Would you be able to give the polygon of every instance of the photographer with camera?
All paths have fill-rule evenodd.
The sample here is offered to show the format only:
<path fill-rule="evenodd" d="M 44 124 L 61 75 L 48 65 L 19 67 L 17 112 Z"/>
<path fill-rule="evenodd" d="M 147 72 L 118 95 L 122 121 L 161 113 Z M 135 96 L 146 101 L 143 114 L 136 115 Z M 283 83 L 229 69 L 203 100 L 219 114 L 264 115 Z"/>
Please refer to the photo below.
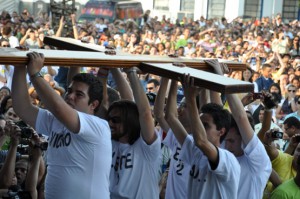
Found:
<path fill-rule="evenodd" d="M 98 79 L 91 74 L 81 73 L 74 76 L 65 96 L 65 100 L 54 91 L 41 75 L 40 71 L 44 64 L 44 55 L 34 52 L 28 54 L 29 60 L 27 67 L 27 72 L 39 96 L 48 110 L 38 108 L 31 103 L 28 95 L 26 81 L 26 66 L 21 66 L 15 67 L 12 88 L 13 107 L 16 112 L 24 122 L 33 127 L 39 132 L 49 136 L 49 144 L 47 152 L 47 172 L 45 184 L 45 197 L 59 199 L 71 198 L 75 199 L 90 198 L 96 198 L 100 196 L 104 199 L 109 199 L 109 176 L 111 167 L 112 157 L 111 133 L 108 123 L 104 120 L 94 116 L 98 109 L 102 101 L 102 85 L 99 79 Z"/>
<path fill-rule="evenodd" d="M 20 132 L 21 132 L 20 128 L 10 121 L 7 121 L 5 126 L 4 129 L 0 127 L 0 131 L 4 131 L 6 135 L 10 136 L 11 143 L 8 152 L 7 156 L 3 165 L 0 171 L 0 189 L 7 189 L 11 186 L 13 185 L 17 185 L 16 180 L 15 171 L 15 167 L 17 148 L 20 141 Z"/>
<path fill-rule="evenodd" d="M 25 184 L 25 190 L 30 194 L 32 199 L 35 199 L 40 198 L 40 195 L 44 195 L 43 191 L 45 170 L 45 166 L 44 161 L 42 157 L 42 152 L 46 150 L 47 150 L 48 143 L 40 137 L 39 136 L 36 132 L 34 132 L 31 137 L 30 142 L 30 161 L 26 179 Z"/>
<path fill-rule="evenodd" d="M 281 151 L 277 149 L 274 143 L 274 140 L 276 140 L 282 137 L 283 133 L 278 131 L 279 129 L 274 128 L 276 129 L 267 130 L 263 136 L 262 143 L 263 141 L 266 150 L 272 163 L 272 167 L 273 169 L 278 175 L 282 181 L 283 182 L 295 177 L 297 172 L 296 171 L 296 160 L 300 153 L 300 145 L 298 141 L 298 144 L 295 143 L 292 145 L 297 145 L 295 149 L 293 155 L 288 154 Z M 296 139 L 292 139 L 294 143 L 294 141 Z"/>

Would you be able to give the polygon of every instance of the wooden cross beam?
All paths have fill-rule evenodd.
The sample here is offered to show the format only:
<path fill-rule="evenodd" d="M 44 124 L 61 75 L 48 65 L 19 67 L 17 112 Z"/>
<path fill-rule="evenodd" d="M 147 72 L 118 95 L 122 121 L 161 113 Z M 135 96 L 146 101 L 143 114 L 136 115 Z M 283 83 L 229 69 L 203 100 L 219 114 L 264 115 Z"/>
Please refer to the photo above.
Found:
<path fill-rule="evenodd" d="M 167 56 L 160 56 L 142 55 L 138 55 L 126 53 L 120 51 L 116 51 L 116 55 L 107 56 L 103 56 L 104 58 L 112 61 L 117 62 L 116 65 L 120 62 L 124 64 L 119 65 L 119 67 L 127 67 L 127 65 L 134 64 L 129 67 L 138 66 L 141 62 L 152 63 L 172 63 L 174 62 L 179 63 L 183 63 L 189 67 L 196 68 L 207 71 L 211 71 L 213 69 L 202 60 L 204 59 L 196 58 L 182 58 L 184 57 L 171 58 Z M 103 46 L 95 45 L 97 44 L 86 43 L 76 39 L 60 37 L 47 37 L 47 35 L 44 39 L 45 44 L 57 47 L 61 49 L 76 51 L 100 52 L 104 55 L 106 51 L 112 51 L 107 49 Z M 246 65 L 241 63 L 224 60 L 218 60 L 221 62 L 225 62 L 231 70 L 236 71 L 242 71 L 246 69 Z M 108 67 L 111 67 L 112 62 Z M 99 58 L 103 57 L 100 55 Z"/>
<path fill-rule="evenodd" d="M 199 86 L 219 92 L 226 93 L 253 92 L 254 89 L 253 84 L 221 76 L 206 72 L 207 71 L 212 71 L 212 68 L 205 63 L 202 59 L 172 58 L 165 56 L 134 55 L 118 52 L 114 55 L 104 53 L 107 49 L 100 46 L 91 44 L 83 43 L 77 40 L 66 38 L 55 38 L 45 37 L 46 44 L 56 46 L 61 48 L 63 47 L 70 50 L 48 50 L 36 49 L 23 51 L 10 48 L 0 48 L 0 64 L 7 64 L 14 65 L 27 64 L 28 60 L 27 53 L 33 51 L 44 54 L 45 58 L 44 64 L 50 66 L 73 66 L 108 67 L 124 68 L 136 66 L 144 71 L 177 80 L 185 73 L 190 73 L 195 79 L 195 84 Z M 233 70 L 243 70 L 247 67 L 245 64 L 223 61 Z M 178 67 L 171 63 L 180 63 L 189 67 Z M 50 43 L 55 39 L 56 43 Z M 79 49 L 85 51 L 78 51 L 77 45 Z"/>
<path fill-rule="evenodd" d="M 172 64 L 145 63 L 141 63 L 139 68 L 143 71 L 177 80 L 173 77 L 183 78 L 183 75 L 188 73 L 195 78 L 194 81 L 195 85 L 215 91 L 220 92 L 226 94 L 236 93 L 253 92 L 254 88 L 253 84 L 248 82 L 238 80 L 218 75 L 208 72 L 192 68 L 186 67 L 177 67 Z"/>

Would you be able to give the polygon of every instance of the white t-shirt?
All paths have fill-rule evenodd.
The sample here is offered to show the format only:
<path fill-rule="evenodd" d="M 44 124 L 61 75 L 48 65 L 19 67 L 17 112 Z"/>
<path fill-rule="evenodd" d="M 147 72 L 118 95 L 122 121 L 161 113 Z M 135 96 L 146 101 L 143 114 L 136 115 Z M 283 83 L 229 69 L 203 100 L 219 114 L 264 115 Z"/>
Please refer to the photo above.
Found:
<path fill-rule="evenodd" d="M 181 161 L 179 157 L 181 152 L 181 146 L 178 142 L 171 129 L 170 129 L 167 134 L 166 138 L 164 139 L 163 143 L 171 149 L 172 153 L 169 170 L 167 182 L 166 193 L 165 198 L 168 199 L 170 198 L 175 199 L 182 199 L 187 198 L 187 194 L 188 178 L 191 167 L 187 164 L 185 164 Z"/>
<path fill-rule="evenodd" d="M 240 164 L 241 168 L 241 175 L 238 193 L 238 198 L 250 199 L 255 198 L 262 198 L 264 190 L 272 170 L 272 167 L 270 159 L 263 145 L 258 138 L 256 133 L 246 147 L 242 145 L 244 151 L 244 155 L 236 158 Z"/>
<path fill-rule="evenodd" d="M 186 138 L 182 147 L 181 155 L 181 159 L 186 163 L 191 165 L 191 171 L 189 176 L 188 191 L 188 199 L 206 199 L 210 198 L 217 199 L 235 199 L 237 198 L 240 175 L 241 170 L 238 162 L 234 155 L 228 151 L 217 147 L 219 154 L 219 163 L 216 169 L 212 170 L 209 162 L 207 158 L 199 148 L 195 146 L 192 136 L 188 135 Z"/>
<path fill-rule="evenodd" d="M 157 138 L 151 145 L 146 144 L 141 136 L 133 145 L 125 144 L 112 140 L 113 151 L 112 156 L 113 161 L 112 161 L 110 177 L 110 189 L 111 199 L 154 199 L 159 198 L 159 183 L 160 177 L 159 172 L 161 161 L 161 140 L 158 135 Z"/>
<path fill-rule="evenodd" d="M 79 112 L 78 115 L 80 122 L 80 130 L 78 134 L 75 134 L 70 131 L 48 111 L 41 109 L 40 108 L 36 122 L 36 128 L 37 132 L 42 133 L 49 136 L 48 142 L 47 159 L 47 165 L 46 188 L 45 192 L 46 198 L 64 199 L 68 198 L 77 199 L 91 199 L 98 198 L 109 199 L 109 176 L 111 165 L 111 157 L 112 151 L 111 138 L 111 134 L 109 126 L 107 122 L 95 116 Z"/>

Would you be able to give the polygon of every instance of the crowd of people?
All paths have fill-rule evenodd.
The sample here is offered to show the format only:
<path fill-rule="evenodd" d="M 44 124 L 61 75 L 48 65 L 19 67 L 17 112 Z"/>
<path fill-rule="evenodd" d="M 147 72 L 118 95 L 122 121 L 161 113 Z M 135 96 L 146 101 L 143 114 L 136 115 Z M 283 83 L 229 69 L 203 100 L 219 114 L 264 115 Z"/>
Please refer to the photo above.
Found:
<path fill-rule="evenodd" d="M 0 51 L 4 48 L 26 47 L 30 49 L 57 49 L 42 42 L 46 36 L 69 37 L 130 54 L 165 56 L 174 56 L 190 58 L 211 58 L 205 60 L 215 74 L 252 83 L 255 89 L 251 93 L 225 94 L 202 88 L 194 85 L 194 78 L 187 73 L 178 81 L 152 74 L 145 74 L 137 68 L 124 68 L 49 66 L 44 66 L 44 55 L 36 52 L 28 52 L 29 62 L 25 65 L 1 65 L 0 80 L 0 196 L 4 198 L 135 198 L 163 199 L 208 198 L 269 198 L 273 199 L 300 198 L 300 21 L 283 22 L 280 13 L 273 18 L 249 19 L 237 18 L 230 22 L 223 18 L 178 19 L 174 22 L 164 16 L 160 19 L 147 11 L 142 17 L 142 25 L 132 20 L 109 22 L 103 18 L 77 23 L 75 14 L 61 17 L 58 27 L 51 27 L 51 21 L 46 13 L 42 13 L 35 17 L 25 8 L 21 14 L 2 11 L 0 18 Z M 232 71 L 218 60 L 227 60 L 244 63 L 248 67 L 243 71 Z M 66 22 L 73 27 L 70 32 L 64 29 Z"/>

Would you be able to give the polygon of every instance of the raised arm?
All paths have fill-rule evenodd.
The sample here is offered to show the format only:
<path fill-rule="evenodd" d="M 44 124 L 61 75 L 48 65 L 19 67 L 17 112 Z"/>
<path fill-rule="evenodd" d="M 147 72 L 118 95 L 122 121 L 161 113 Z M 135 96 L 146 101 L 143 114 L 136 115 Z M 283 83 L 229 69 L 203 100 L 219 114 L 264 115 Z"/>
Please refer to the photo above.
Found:
<path fill-rule="evenodd" d="M 265 111 L 264 110 L 264 115 L 262 123 L 262 127 L 258 133 L 257 135 L 260 140 L 263 141 L 265 133 L 266 132 L 270 129 L 271 125 L 272 117 L 272 109 L 276 107 L 276 103 L 274 101 L 274 97 L 271 93 L 267 92 L 262 92 L 263 96 L 262 101 L 264 105 Z"/>
<path fill-rule="evenodd" d="M 6 158 L 1 170 L 0 171 L 0 189 L 7 189 L 11 185 L 11 181 L 14 175 L 15 169 L 14 171 L 15 167 L 17 148 L 20 141 L 20 129 L 15 125 L 13 125 L 13 123 L 9 121 L 7 121 L 7 126 L 6 124 L 5 131 L 10 135 L 11 141 L 11 142 L 7 157 Z"/>
<path fill-rule="evenodd" d="M 132 101 L 134 101 L 134 99 L 132 91 L 128 82 L 123 75 L 120 69 L 118 68 L 111 68 L 110 71 L 111 72 L 114 79 L 116 83 L 117 87 L 118 90 L 122 99 L 126 99 Z"/>
<path fill-rule="evenodd" d="M 178 118 L 177 105 L 177 90 L 178 82 L 174 80 L 172 80 L 171 85 L 169 92 L 166 108 L 166 111 L 165 116 L 169 126 L 172 130 L 178 142 L 179 142 L 182 146 L 185 140 L 188 135 L 188 133 L 184 127 L 181 123 Z"/>
<path fill-rule="evenodd" d="M 165 97 L 168 85 L 169 79 L 167 78 L 162 77 L 161 80 L 160 87 L 157 94 L 154 105 L 154 115 L 155 119 L 159 124 L 163 130 L 163 131 L 168 132 L 170 127 L 165 119 L 164 109 L 165 101 Z"/>
<path fill-rule="evenodd" d="M 32 199 L 37 199 L 38 197 L 37 187 L 38 183 L 39 171 L 40 162 L 42 158 L 42 152 L 40 148 L 36 146 L 32 146 L 31 153 L 31 159 L 29 168 L 27 174 L 25 182 L 25 190 L 29 192 L 30 192 Z M 37 146 L 39 144 L 38 141 L 38 135 L 35 133 L 33 137 L 34 137 L 34 142 L 37 142 Z"/>
<path fill-rule="evenodd" d="M 48 82 L 44 80 L 45 79 L 38 75 L 40 70 L 43 66 L 44 60 L 44 55 L 34 52 L 28 54 L 29 58 L 29 63 L 27 67 L 28 73 L 33 84 L 39 96 L 45 105 L 48 110 L 62 123 L 73 133 L 78 133 L 80 129 L 80 123 L 77 111 L 70 106 L 55 92 L 53 88 L 51 88 Z M 29 114 L 27 111 L 26 116 L 27 114 L 27 118 Z M 21 96 L 17 95 L 16 98 Z M 34 122 L 30 124 L 35 124 Z M 21 98 L 18 99 L 24 100 Z M 25 79 L 25 74 L 24 77 Z M 26 90 L 28 89 L 23 89 Z M 37 115 L 37 110 L 36 113 Z"/>
<path fill-rule="evenodd" d="M 15 92 L 12 92 L 12 102 L 13 108 L 17 115 L 24 121 L 28 124 L 33 127 L 35 127 L 35 124 L 38 112 L 38 108 L 31 103 L 29 95 L 27 90 L 26 75 L 26 67 L 24 66 L 15 66 L 12 84 L 12 90 Z M 44 78 L 39 78 L 42 79 Z"/>
<path fill-rule="evenodd" d="M 61 36 L 65 22 L 64 21 L 64 16 L 61 16 L 58 29 L 56 32 L 55 36 L 57 37 L 61 37 Z"/>
<path fill-rule="evenodd" d="M 151 144 L 155 141 L 157 137 L 155 131 L 154 127 L 154 123 L 151 111 L 150 105 L 143 88 L 139 79 L 137 75 L 137 72 L 135 68 L 131 68 L 125 70 L 128 76 L 132 89 L 135 101 L 136 104 L 138 109 L 139 115 L 139 120 L 141 128 L 141 135 L 145 142 L 150 145 Z"/>
<path fill-rule="evenodd" d="M 75 14 L 71 14 L 71 18 L 73 30 L 74 37 L 75 39 L 79 39 L 79 36 L 76 23 L 76 15 Z"/>
<path fill-rule="evenodd" d="M 219 161 L 218 151 L 216 147 L 208 140 L 205 128 L 200 119 L 199 114 L 197 107 L 196 97 L 198 93 L 198 89 L 194 85 L 194 79 L 189 76 L 190 75 L 185 75 L 184 78 L 183 82 L 184 90 L 184 94 L 186 98 L 186 102 L 189 115 L 189 119 L 191 128 L 191 131 L 193 135 L 195 145 L 203 152 L 208 159 L 213 165 L 217 165 Z"/>
<path fill-rule="evenodd" d="M 231 111 L 234 118 L 237 124 L 242 137 L 243 142 L 246 146 L 249 143 L 252 138 L 254 134 L 254 131 L 249 123 L 247 115 L 244 109 L 244 107 L 241 101 L 236 94 L 227 94 L 226 97 L 227 100 Z M 221 66 L 218 60 L 207 60 L 206 63 L 213 67 L 215 72 L 220 75 L 223 75 L 222 67 L 226 67 L 225 66 Z M 223 70 L 228 70 L 224 68 L 223 68 Z"/>

